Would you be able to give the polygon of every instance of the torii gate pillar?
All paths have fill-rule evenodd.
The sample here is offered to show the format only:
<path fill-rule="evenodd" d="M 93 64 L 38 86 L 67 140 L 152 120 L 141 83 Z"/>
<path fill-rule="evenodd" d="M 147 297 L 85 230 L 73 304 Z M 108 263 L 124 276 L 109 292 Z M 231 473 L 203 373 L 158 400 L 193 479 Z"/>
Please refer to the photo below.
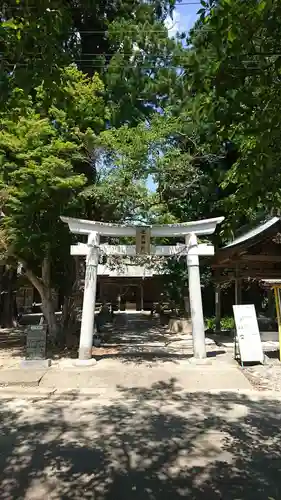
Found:
<path fill-rule="evenodd" d="M 188 273 L 190 306 L 192 323 L 193 353 L 194 357 L 198 359 L 202 359 L 206 357 L 205 332 L 204 317 L 203 313 L 202 300 L 200 276 L 198 246 L 197 237 L 195 233 L 186 236 L 186 246 L 188 247 L 187 260 Z"/>
<path fill-rule="evenodd" d="M 99 234 L 95 232 L 89 233 L 87 246 L 89 247 L 89 252 L 86 258 L 86 266 L 84 290 L 83 301 L 80 338 L 78 357 L 80 361 L 84 361 L 86 362 L 92 358 L 92 351 L 94 327 L 95 308 L 97 281 L 97 273 L 99 257 Z"/>

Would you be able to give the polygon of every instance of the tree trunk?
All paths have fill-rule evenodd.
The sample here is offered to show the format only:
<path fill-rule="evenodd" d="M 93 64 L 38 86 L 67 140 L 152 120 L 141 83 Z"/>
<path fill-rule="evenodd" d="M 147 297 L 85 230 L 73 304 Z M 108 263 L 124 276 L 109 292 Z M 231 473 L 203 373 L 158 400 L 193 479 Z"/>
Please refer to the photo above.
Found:
<path fill-rule="evenodd" d="M 41 306 L 44 317 L 47 323 L 48 331 L 49 335 L 53 342 L 57 342 L 58 338 L 59 328 L 56 318 L 54 305 L 52 295 L 50 275 L 50 261 L 49 257 L 45 257 L 42 266 L 42 278 L 38 278 L 32 270 L 30 269 L 23 263 L 25 270 L 26 275 L 32 284 L 38 291 L 40 295 L 42 303 L 42 306 Z"/>
<path fill-rule="evenodd" d="M 76 328 L 77 324 L 76 307 L 76 297 L 78 292 L 79 286 L 79 281 L 80 265 L 79 258 L 77 255 L 73 260 L 73 266 L 71 270 L 72 280 L 72 284 L 68 294 L 64 296 L 62 311 L 62 318 L 61 322 L 62 326 L 62 330 L 67 333 L 71 334 L 75 333 Z"/>
<path fill-rule="evenodd" d="M 41 296 L 42 304 L 41 308 L 48 327 L 48 332 L 52 340 L 52 341 L 57 342 L 58 338 L 59 326 L 56 318 L 54 305 L 53 302 L 51 295 L 49 294 L 49 290 L 45 290 L 45 292 Z"/>
<path fill-rule="evenodd" d="M 75 299 L 73 295 L 71 295 L 66 297 L 65 296 L 62 311 L 62 320 L 63 330 L 68 331 L 73 329 L 76 323 L 77 318 L 75 316 Z"/>
<path fill-rule="evenodd" d="M 1 274 L 1 289 L 0 312 L 0 321 L 1 327 L 6 328 L 11 328 L 17 326 L 17 310 L 16 305 L 15 288 L 17 276 L 17 272 L 16 269 L 8 268 L 7 266 L 3 266 Z"/>

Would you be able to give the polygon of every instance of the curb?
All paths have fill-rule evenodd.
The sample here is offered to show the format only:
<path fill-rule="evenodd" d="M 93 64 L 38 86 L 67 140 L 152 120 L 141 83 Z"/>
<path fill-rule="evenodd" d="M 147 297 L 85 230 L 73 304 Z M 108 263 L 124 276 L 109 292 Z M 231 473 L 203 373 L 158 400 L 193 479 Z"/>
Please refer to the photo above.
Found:
<path fill-rule="evenodd" d="M 43 389 L 36 385 L 36 390 L 32 390 L 32 386 L 18 386 L 14 385 L 13 387 L 9 386 L 1 386 L 0 391 L 0 402 L 3 397 L 10 398 L 16 398 L 20 397 L 25 398 L 36 398 L 49 397 L 55 394 L 56 390 L 52 389 Z"/>
<path fill-rule="evenodd" d="M 37 386 L 35 390 L 30 387 L 15 386 L 11 387 L 0 387 L 0 404 L 2 398 L 23 398 L 31 398 L 35 399 L 46 398 L 56 398 L 64 400 L 72 400 L 75 398 L 96 398 L 97 402 L 111 404 L 117 399 L 122 404 L 137 401 L 141 398 L 135 397 L 126 398 L 126 401 L 121 400 L 118 388 L 115 390 L 109 390 L 105 388 L 88 388 L 66 389 L 46 388 Z M 184 390 L 176 391 L 185 394 L 188 399 L 188 394 L 198 393 L 198 398 L 200 394 L 224 394 L 237 395 L 237 398 L 245 396 L 259 400 L 264 399 L 281 400 L 281 392 L 276 392 L 268 390 L 263 391 L 252 389 L 216 389 L 204 391 L 195 389 L 186 391 Z"/>

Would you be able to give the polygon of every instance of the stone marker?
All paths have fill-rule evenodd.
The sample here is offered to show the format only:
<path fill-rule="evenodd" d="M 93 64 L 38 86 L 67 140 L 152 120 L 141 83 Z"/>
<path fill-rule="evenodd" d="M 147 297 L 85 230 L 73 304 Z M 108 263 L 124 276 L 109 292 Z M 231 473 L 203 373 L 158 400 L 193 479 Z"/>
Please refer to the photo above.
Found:
<path fill-rule="evenodd" d="M 51 365 L 51 360 L 46 359 L 46 350 L 47 330 L 47 326 L 44 324 L 37 325 L 30 325 L 27 332 L 26 343 L 26 357 L 24 361 L 22 361 L 21 365 L 26 368 L 29 367 L 47 367 Z"/>

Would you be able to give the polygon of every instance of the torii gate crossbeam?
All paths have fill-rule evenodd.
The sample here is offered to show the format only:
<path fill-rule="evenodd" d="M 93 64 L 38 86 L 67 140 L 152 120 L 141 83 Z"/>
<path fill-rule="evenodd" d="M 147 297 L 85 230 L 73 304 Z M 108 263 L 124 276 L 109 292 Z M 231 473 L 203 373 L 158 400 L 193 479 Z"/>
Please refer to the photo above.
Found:
<path fill-rule="evenodd" d="M 182 252 L 187 258 L 190 303 L 193 337 L 193 345 L 194 357 L 201 359 L 206 357 L 205 334 L 199 267 L 199 255 L 213 255 L 215 249 L 210 245 L 198 245 L 197 235 L 209 235 L 215 232 L 216 226 L 222 222 L 224 218 L 222 217 L 178 224 L 156 225 L 141 227 L 134 225 L 124 225 L 109 223 L 105 223 L 65 217 L 61 217 L 62 221 L 68 224 L 71 233 L 88 235 L 88 241 L 86 245 L 81 243 L 71 247 L 71 255 L 86 255 L 86 268 L 79 351 L 79 363 L 84 364 L 93 364 L 92 351 L 97 278 L 97 270 L 100 252 L 120 254 L 135 255 L 136 253 L 132 246 L 119 245 L 115 247 L 108 245 L 100 245 L 100 236 L 136 236 L 138 231 L 149 231 L 149 237 L 185 237 L 185 245 L 154 247 L 148 244 L 148 251 L 155 255 L 175 255 Z"/>

